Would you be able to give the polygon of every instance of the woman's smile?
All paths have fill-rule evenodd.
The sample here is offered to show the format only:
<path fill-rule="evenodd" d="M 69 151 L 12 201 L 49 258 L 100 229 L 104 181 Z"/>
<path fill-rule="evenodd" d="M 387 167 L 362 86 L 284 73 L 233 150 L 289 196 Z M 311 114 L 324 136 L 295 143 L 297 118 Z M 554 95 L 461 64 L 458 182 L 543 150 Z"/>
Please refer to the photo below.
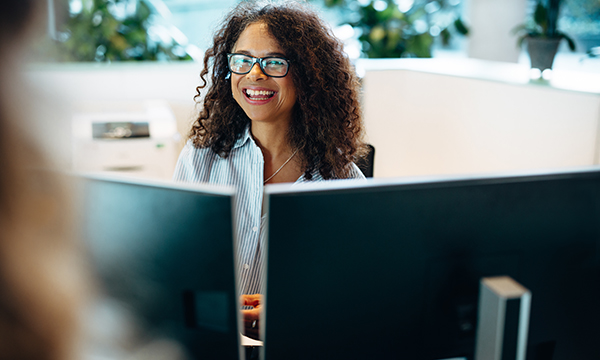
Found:
<path fill-rule="evenodd" d="M 243 89 L 242 93 L 244 94 L 245 98 L 250 104 L 257 105 L 262 105 L 267 103 L 274 99 L 274 98 L 277 93 L 276 91 L 259 87 L 249 87 Z"/>

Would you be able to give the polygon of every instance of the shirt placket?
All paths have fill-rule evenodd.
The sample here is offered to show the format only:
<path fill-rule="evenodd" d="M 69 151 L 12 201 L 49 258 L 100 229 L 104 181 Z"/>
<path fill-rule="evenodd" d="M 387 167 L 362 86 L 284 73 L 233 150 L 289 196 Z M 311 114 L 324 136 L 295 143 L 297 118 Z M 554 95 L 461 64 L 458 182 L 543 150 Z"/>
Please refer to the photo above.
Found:
<path fill-rule="evenodd" d="M 246 227 L 244 231 L 246 235 L 241 240 L 247 242 L 244 247 L 242 271 L 243 276 L 242 283 L 242 293 L 255 292 L 251 290 L 257 287 L 255 282 L 259 279 L 255 279 L 250 275 L 258 273 L 256 267 L 260 265 L 260 256 L 257 256 L 260 246 L 259 241 L 261 225 L 262 191 L 262 171 L 264 167 L 264 161 L 261 150 L 251 141 L 247 144 L 249 147 L 249 160 L 252 170 L 249 177 L 249 187 L 246 194 L 251 205 L 250 217 L 251 221 L 247 223 Z"/>

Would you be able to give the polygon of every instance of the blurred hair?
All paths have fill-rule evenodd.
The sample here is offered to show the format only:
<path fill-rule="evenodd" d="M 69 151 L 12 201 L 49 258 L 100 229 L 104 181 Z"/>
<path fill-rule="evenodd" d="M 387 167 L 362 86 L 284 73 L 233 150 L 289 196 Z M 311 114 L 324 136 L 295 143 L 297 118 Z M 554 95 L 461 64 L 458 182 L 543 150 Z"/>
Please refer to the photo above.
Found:
<path fill-rule="evenodd" d="M 0 29 L 0 39 L 4 43 L 9 38 L 18 38 L 28 26 L 28 22 L 31 18 L 32 14 L 37 2 L 36 0 L 29 0 L 9 1 L 3 0 L 0 4 Z"/>
<path fill-rule="evenodd" d="M 201 97 L 202 89 L 207 87 L 206 74 L 211 73 L 210 82 L 202 103 L 202 108 L 190 132 L 190 137 L 196 147 L 209 147 L 222 157 L 227 157 L 236 141 L 244 132 L 250 120 L 231 95 L 231 84 L 228 76 L 227 53 L 232 51 L 241 33 L 252 23 L 265 23 L 291 63 L 288 76 L 292 76 L 297 94 L 297 100 L 293 110 L 293 117 L 288 136 L 291 146 L 299 149 L 306 178 L 310 179 L 312 170 L 318 170 L 325 179 L 346 177 L 350 169 L 349 164 L 364 154 L 363 130 L 359 98 L 359 83 L 349 59 L 344 52 L 342 43 L 335 38 L 326 24 L 307 6 L 294 1 L 272 2 L 243 1 L 227 15 L 222 27 L 216 32 L 212 48 L 206 51 L 201 76 L 203 84 L 197 87 L 196 99 Z"/>
<path fill-rule="evenodd" d="M 79 249 L 70 233 L 69 210 L 69 199 L 63 183 L 49 172 L 43 170 L 45 162 L 35 146 L 27 141 L 24 132 L 20 131 L 22 119 L 14 101 L 13 87 L 16 87 L 18 51 L 26 41 L 26 35 L 37 6 L 44 2 L 32 0 L 1 1 L 0 6 L 0 83 L 0 303 L 0 360 L 46 360 L 70 359 L 74 354 L 74 346 L 78 331 L 78 317 L 83 298 L 83 269 Z"/>

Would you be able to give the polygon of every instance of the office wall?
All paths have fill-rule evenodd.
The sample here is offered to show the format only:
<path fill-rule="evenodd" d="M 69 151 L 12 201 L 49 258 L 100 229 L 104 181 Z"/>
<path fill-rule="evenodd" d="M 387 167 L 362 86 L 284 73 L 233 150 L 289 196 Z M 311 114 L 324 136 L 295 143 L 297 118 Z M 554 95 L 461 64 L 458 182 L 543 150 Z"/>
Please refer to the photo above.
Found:
<path fill-rule="evenodd" d="M 464 60 L 459 64 L 448 66 L 439 61 L 419 62 L 397 60 L 379 67 L 377 61 L 365 61 L 363 105 L 368 138 L 376 149 L 374 177 L 387 177 L 440 174 L 485 173 L 590 165 L 598 163 L 598 134 L 600 115 L 600 74 L 583 74 L 583 83 L 565 82 L 563 88 L 542 83 L 529 81 L 528 68 L 514 64 L 497 64 L 488 62 Z M 586 90 L 578 91 L 566 89 L 567 83 Z M 574 79 L 572 74 L 567 74 L 566 79 Z"/>
<path fill-rule="evenodd" d="M 469 0 L 465 2 L 467 21 L 470 26 L 470 32 L 468 38 L 468 56 L 472 58 L 495 61 L 503 61 L 516 63 L 518 61 L 521 49 L 517 47 L 517 37 L 512 34 L 511 30 L 518 25 L 524 23 L 526 11 L 526 0 Z"/>
<path fill-rule="evenodd" d="M 394 59 L 386 62 L 366 59 L 359 64 L 364 73 L 362 100 L 368 139 L 376 148 L 375 177 L 384 177 L 438 174 L 477 173 L 587 165 L 598 163 L 598 137 L 600 114 L 600 74 L 584 74 L 584 81 L 572 84 L 557 77 L 555 86 L 529 83 L 528 67 L 512 64 L 503 64 L 465 59 L 453 60 Z M 168 64 L 113 64 L 107 65 L 85 64 L 32 67 L 27 70 L 30 100 L 21 106 L 35 114 L 35 136 L 62 168 L 70 168 L 72 156 L 71 118 L 77 111 L 138 111 L 146 100 L 159 99 L 167 103 L 177 118 L 177 128 L 182 137 L 174 153 L 178 154 L 195 114 L 194 89 L 199 83 L 200 63 L 174 63 Z"/>

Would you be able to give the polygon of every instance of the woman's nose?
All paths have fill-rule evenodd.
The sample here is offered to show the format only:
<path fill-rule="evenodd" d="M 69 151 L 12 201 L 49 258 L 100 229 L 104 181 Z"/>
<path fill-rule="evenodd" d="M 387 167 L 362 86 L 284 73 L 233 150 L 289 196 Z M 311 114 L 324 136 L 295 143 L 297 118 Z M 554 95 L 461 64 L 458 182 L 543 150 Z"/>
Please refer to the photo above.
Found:
<path fill-rule="evenodd" d="M 263 72 L 258 63 L 255 63 L 248 74 L 247 75 L 251 80 L 266 79 L 268 76 Z"/>

